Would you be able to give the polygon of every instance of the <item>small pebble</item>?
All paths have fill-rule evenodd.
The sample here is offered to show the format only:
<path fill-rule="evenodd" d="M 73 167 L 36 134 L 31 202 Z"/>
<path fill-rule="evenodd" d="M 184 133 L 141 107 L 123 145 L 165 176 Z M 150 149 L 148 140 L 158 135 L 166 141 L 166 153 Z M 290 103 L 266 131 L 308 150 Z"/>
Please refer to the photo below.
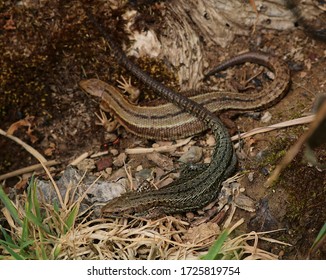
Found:
<path fill-rule="evenodd" d="M 76 165 L 77 169 L 83 171 L 87 171 L 91 170 L 95 168 L 95 164 L 93 159 L 85 159 L 83 160 Z"/>
<path fill-rule="evenodd" d="M 108 174 L 107 173 L 104 169 L 103 171 L 99 172 L 101 175 L 100 174 L 101 178 L 102 178 L 106 180 L 107 179 L 111 176 Z"/>
<path fill-rule="evenodd" d="M 126 171 L 124 167 L 120 168 L 118 170 L 114 171 L 110 177 L 110 181 L 115 181 L 121 178 L 126 178 L 127 176 L 127 175 Z"/>
<path fill-rule="evenodd" d="M 270 114 L 267 110 L 267 112 L 265 112 L 261 118 L 261 121 L 264 123 L 266 123 L 270 121 L 272 117 L 271 112 Z"/>
<path fill-rule="evenodd" d="M 248 178 L 249 182 L 253 182 L 254 178 L 254 172 L 250 172 L 248 175 Z"/>
<path fill-rule="evenodd" d="M 179 161 L 183 163 L 195 163 L 199 162 L 202 157 L 203 153 L 203 149 L 200 147 L 196 146 L 192 146 L 186 153 L 179 158 Z"/>
<path fill-rule="evenodd" d="M 152 176 L 152 170 L 150 169 L 143 169 L 135 173 L 135 178 L 140 182 L 144 181 L 151 178 Z"/>
<path fill-rule="evenodd" d="M 136 168 L 137 173 L 138 172 L 142 170 L 143 170 L 143 166 L 142 165 L 138 165 Z"/>
<path fill-rule="evenodd" d="M 195 216 L 193 212 L 188 212 L 187 211 L 186 216 L 188 220 L 193 220 Z"/>
<path fill-rule="evenodd" d="M 104 157 L 100 159 L 95 163 L 96 165 L 97 171 L 101 171 L 106 169 L 110 167 L 112 167 L 112 158 L 110 157 Z"/>
<path fill-rule="evenodd" d="M 107 176 L 111 176 L 113 170 L 112 167 L 109 167 L 105 169 L 105 172 L 109 175 Z"/>
<path fill-rule="evenodd" d="M 156 179 L 161 179 L 164 175 L 165 177 L 166 173 L 162 168 L 156 167 L 154 171 Z"/>
<path fill-rule="evenodd" d="M 116 149 L 111 149 L 110 152 L 113 156 L 117 156 L 119 153 L 120 152 Z"/>
<path fill-rule="evenodd" d="M 234 199 L 234 203 L 235 203 L 237 207 L 246 211 L 253 212 L 255 211 L 255 201 L 249 197 L 243 194 L 244 193 L 239 193 Z"/>
<path fill-rule="evenodd" d="M 266 75 L 270 80 L 274 80 L 275 79 L 275 75 L 272 71 L 268 71 L 266 74 Z"/>
<path fill-rule="evenodd" d="M 209 135 L 207 138 L 206 142 L 209 147 L 212 147 L 216 145 L 216 140 L 214 136 L 213 135 Z"/>
<path fill-rule="evenodd" d="M 264 176 L 268 176 L 270 173 L 267 167 L 263 167 L 262 169 L 261 167 L 261 172 Z"/>
<path fill-rule="evenodd" d="M 113 162 L 113 165 L 117 167 L 122 167 L 124 164 L 127 158 L 127 155 L 124 153 L 120 153 L 122 154 L 119 154 Z"/>
<path fill-rule="evenodd" d="M 107 132 L 105 134 L 105 142 L 108 142 L 113 143 L 118 137 L 115 133 L 111 133 Z"/>
<path fill-rule="evenodd" d="M 173 165 L 173 160 L 169 157 L 165 155 L 158 153 L 154 152 L 146 155 L 147 159 L 153 162 L 158 166 L 164 169 L 165 170 L 171 170 L 174 168 Z"/>

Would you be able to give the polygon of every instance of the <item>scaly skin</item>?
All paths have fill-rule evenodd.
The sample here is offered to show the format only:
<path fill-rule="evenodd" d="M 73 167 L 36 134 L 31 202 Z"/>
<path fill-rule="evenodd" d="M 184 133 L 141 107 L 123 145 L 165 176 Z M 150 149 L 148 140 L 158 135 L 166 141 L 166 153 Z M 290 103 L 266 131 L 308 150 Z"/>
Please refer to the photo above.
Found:
<path fill-rule="evenodd" d="M 110 47 L 112 53 L 120 64 L 132 73 L 133 75 L 146 84 L 159 95 L 172 103 L 186 112 L 194 116 L 203 122 L 204 126 L 211 129 L 216 139 L 216 146 L 213 152 L 211 161 L 207 168 L 200 168 L 196 171 L 185 173 L 186 174 L 165 187 L 155 191 L 133 192 L 126 193 L 119 197 L 115 198 L 110 201 L 101 209 L 104 216 L 122 216 L 126 214 L 133 214 L 150 218 L 154 218 L 166 214 L 191 211 L 201 208 L 217 198 L 221 185 L 222 181 L 229 177 L 234 171 L 236 164 L 236 158 L 229 135 L 225 127 L 215 115 L 203 106 L 199 104 L 195 101 L 179 94 L 170 89 L 151 77 L 135 64 L 131 62 L 121 49 L 105 30 L 95 21 L 92 15 L 88 13 L 89 18 L 107 41 Z M 211 72 L 217 71 L 221 70 L 220 67 Z"/>

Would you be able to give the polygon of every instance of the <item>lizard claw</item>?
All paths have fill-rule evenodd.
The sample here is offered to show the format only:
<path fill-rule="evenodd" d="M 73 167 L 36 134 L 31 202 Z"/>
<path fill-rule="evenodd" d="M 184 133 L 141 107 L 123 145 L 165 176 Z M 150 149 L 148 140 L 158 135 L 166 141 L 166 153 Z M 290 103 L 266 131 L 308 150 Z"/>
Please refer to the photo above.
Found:
<path fill-rule="evenodd" d="M 112 132 L 116 129 L 119 124 L 117 120 L 108 120 L 106 114 L 101 110 L 100 109 L 101 117 L 99 114 L 95 113 L 99 121 L 100 122 L 96 122 L 96 125 L 100 125 L 104 127 L 108 132 Z"/>
<path fill-rule="evenodd" d="M 136 103 L 138 99 L 140 94 L 140 90 L 135 87 L 131 84 L 131 80 L 130 76 L 128 81 L 122 76 L 121 75 L 121 80 L 118 80 L 116 81 L 120 84 L 117 86 L 125 92 L 129 94 L 129 98 L 132 103 Z"/>

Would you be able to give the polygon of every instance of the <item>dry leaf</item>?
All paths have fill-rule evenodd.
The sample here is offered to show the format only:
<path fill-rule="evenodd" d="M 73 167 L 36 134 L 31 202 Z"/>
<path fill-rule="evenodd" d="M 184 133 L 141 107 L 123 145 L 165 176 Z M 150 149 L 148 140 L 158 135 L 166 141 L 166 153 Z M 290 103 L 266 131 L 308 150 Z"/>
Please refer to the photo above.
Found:
<path fill-rule="evenodd" d="M 53 152 L 56 148 L 55 144 L 52 142 L 50 143 L 48 148 L 44 150 L 44 154 L 47 156 L 52 156 L 53 154 Z"/>

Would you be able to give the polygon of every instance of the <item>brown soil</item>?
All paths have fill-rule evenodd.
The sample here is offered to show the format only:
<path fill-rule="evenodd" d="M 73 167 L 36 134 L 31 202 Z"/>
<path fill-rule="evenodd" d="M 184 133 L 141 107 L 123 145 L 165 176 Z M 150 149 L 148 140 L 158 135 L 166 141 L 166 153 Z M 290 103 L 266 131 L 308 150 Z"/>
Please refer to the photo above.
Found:
<path fill-rule="evenodd" d="M 96 118 L 94 113 L 98 111 L 98 102 L 78 89 L 78 82 L 82 79 L 95 77 L 116 84 L 116 79 L 126 72 L 117 66 L 109 51 L 106 44 L 85 18 L 81 3 L 77 1 L 36 1 L 42 3 L 35 5 L 32 0 L 29 7 L 18 6 L 18 1 L 3 1 L 0 5 L 0 62 L 2 70 L 0 74 L 0 109 L 1 129 L 7 130 L 10 125 L 28 115 L 35 116 L 33 127 L 37 141 L 33 143 L 23 127 L 14 134 L 43 154 L 50 147 L 55 147 L 46 159 L 57 159 L 62 162 L 61 170 L 65 168 L 67 162 L 86 151 L 99 150 L 106 141 L 106 135 L 103 128 L 95 125 Z M 254 137 L 254 143 L 245 143 L 244 151 L 245 157 L 241 159 L 239 167 L 254 172 L 254 179 L 251 183 L 246 176 L 241 183 L 246 189 L 247 195 L 258 202 L 262 199 L 268 200 L 271 219 L 276 223 L 278 228 L 287 229 L 275 237 L 294 245 L 291 247 L 278 247 L 266 248 L 287 259 L 303 259 L 307 257 L 309 249 L 326 219 L 325 205 L 326 197 L 326 178 L 325 171 L 320 171 L 306 163 L 301 152 L 282 174 L 280 180 L 274 187 L 267 189 L 263 187 L 268 174 L 286 151 L 304 131 L 306 127 L 294 127 Z M 213 52 L 229 57 L 260 42 L 270 50 L 286 60 L 292 71 L 292 86 L 286 97 L 274 107 L 268 110 L 272 116 L 272 123 L 293 119 L 310 112 L 316 96 L 325 92 L 326 70 L 326 60 L 325 43 L 311 39 L 301 29 L 287 31 L 267 31 L 247 37 L 237 37 L 230 48 L 224 49 L 216 47 Z M 0 175 L 38 162 L 19 146 L 1 136 L 0 141 Z M 264 230 L 263 223 L 257 221 L 266 217 L 238 210 L 237 217 L 245 217 L 247 225 L 245 230 Z M 238 130 L 246 131 L 265 124 L 247 117 L 241 116 L 235 120 Z M 124 133 L 115 148 L 122 152 L 127 147 L 139 145 L 132 134 Z M 326 160 L 325 145 L 316 150 L 317 157 L 321 162 Z M 318 259 L 325 259 L 326 255 L 325 247 L 311 257 Z M 4 183 L 8 188 L 14 186 L 18 182 L 18 178 L 11 178 Z M 110 8 L 101 1 L 94 1 L 98 2 L 100 13 Z M 133 158 L 132 167 L 143 160 Z M 168 74 L 157 78 L 164 80 Z M 267 209 L 266 205 L 260 209 Z M 61 172 L 58 166 L 57 173 Z"/>

